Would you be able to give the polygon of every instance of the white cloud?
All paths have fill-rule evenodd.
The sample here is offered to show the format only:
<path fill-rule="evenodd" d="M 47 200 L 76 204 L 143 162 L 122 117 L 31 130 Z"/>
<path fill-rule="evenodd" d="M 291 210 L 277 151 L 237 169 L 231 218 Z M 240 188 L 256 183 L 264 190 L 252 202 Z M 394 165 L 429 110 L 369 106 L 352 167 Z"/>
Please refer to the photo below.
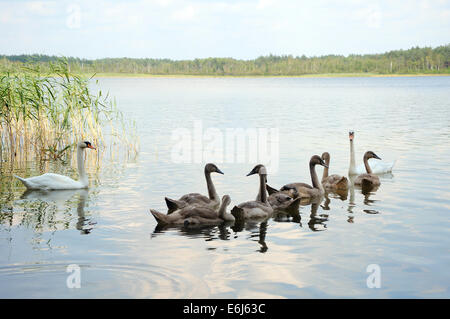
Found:
<path fill-rule="evenodd" d="M 53 1 L 28 1 L 30 2 L 25 2 L 25 8 L 33 14 L 35 14 L 43 16 L 48 16 L 53 15 L 57 13 L 57 3 Z"/>
<path fill-rule="evenodd" d="M 273 0 L 259 0 L 256 5 L 256 8 L 259 9 L 264 9 L 273 5 L 274 3 L 275 5 L 275 1 Z"/>
<path fill-rule="evenodd" d="M 8 1 L 0 0 L 0 28 L 2 32 L 0 43 L 1 53 L 12 54 L 27 52 L 68 55 L 92 58 L 108 56 L 155 57 L 179 59 L 214 56 L 230 56 L 238 58 L 250 58 L 271 53 L 301 55 L 341 54 L 379 52 L 419 45 L 435 46 L 447 43 L 450 30 L 450 2 L 443 0 L 412 0 L 407 4 L 403 2 L 381 0 L 371 3 L 361 0 L 316 0 L 306 1 L 284 0 L 118 0 Z M 65 24 L 69 15 L 68 6 L 75 3 L 80 7 L 81 23 L 79 28 L 67 28 Z"/>
<path fill-rule="evenodd" d="M 154 3 L 160 6 L 164 7 L 168 6 L 174 2 L 171 0 L 150 0 L 151 3 Z"/>
<path fill-rule="evenodd" d="M 381 9 L 378 7 L 367 7 L 369 8 L 364 8 L 357 11 L 356 13 L 356 17 L 361 20 L 365 22 L 368 27 L 373 28 L 380 28 L 382 21 L 383 15 Z"/>
<path fill-rule="evenodd" d="M 12 14 L 11 14 L 10 10 L 6 9 L 6 8 L 4 9 L 0 7 L 0 24 L 9 24 L 12 20 Z"/>
<path fill-rule="evenodd" d="M 171 16 L 173 20 L 182 21 L 187 21 L 191 20 L 196 16 L 197 12 L 197 11 L 194 7 L 190 5 L 181 10 L 177 11 L 174 12 Z"/>

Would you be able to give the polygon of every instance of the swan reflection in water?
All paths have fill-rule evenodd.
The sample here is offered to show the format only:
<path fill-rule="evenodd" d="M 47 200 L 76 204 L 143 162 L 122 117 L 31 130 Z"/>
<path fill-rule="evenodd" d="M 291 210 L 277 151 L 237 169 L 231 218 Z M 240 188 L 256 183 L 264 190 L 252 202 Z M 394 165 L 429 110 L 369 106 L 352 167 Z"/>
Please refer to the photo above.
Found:
<path fill-rule="evenodd" d="M 290 222 L 299 223 L 301 228 L 301 218 L 299 209 L 298 209 L 294 211 L 274 211 L 273 218 L 274 221 L 279 222 Z"/>
<path fill-rule="evenodd" d="M 86 203 L 88 196 L 88 190 L 84 189 L 78 189 L 74 190 L 54 190 L 50 191 L 40 190 L 27 190 L 22 194 L 21 199 L 32 200 L 37 200 L 48 203 L 54 202 L 56 206 L 61 206 L 67 209 L 67 203 L 77 196 L 78 196 L 77 211 L 77 218 L 76 229 L 79 230 L 81 235 L 89 234 L 93 229 L 96 222 L 91 221 L 91 218 L 87 218 L 85 213 L 85 209 Z"/>
<path fill-rule="evenodd" d="M 268 247 L 265 240 L 267 231 L 267 225 L 268 227 L 267 221 L 259 223 L 259 228 L 258 225 L 254 225 L 253 229 L 248 229 L 253 233 L 249 236 L 252 238 L 256 238 L 258 242 L 261 246 L 259 250 L 258 251 L 262 253 L 265 253 L 268 249 Z"/>
<path fill-rule="evenodd" d="M 354 211 L 353 211 L 356 206 L 355 197 L 355 189 L 359 189 L 364 196 L 363 204 L 367 206 L 370 206 L 378 200 L 370 199 L 370 196 L 375 194 L 379 187 L 380 186 L 364 187 L 360 186 L 356 188 L 354 184 L 354 179 L 355 181 L 356 176 L 350 176 L 350 186 L 349 191 L 350 195 L 348 207 L 347 211 L 349 212 L 348 220 L 346 220 L 350 223 L 354 223 Z M 363 209 L 363 212 L 369 214 L 379 214 L 380 212 L 376 210 L 370 209 Z M 393 173 L 386 173 L 386 174 L 378 175 L 383 178 L 393 178 Z"/>
<path fill-rule="evenodd" d="M 312 203 L 311 206 L 310 221 L 309 219 L 308 225 L 311 230 L 315 232 L 318 231 L 323 231 L 327 229 L 326 223 L 328 220 L 329 215 L 327 214 L 319 214 L 318 216 L 317 212 L 319 207 L 319 203 Z"/>
<path fill-rule="evenodd" d="M 245 222 L 247 223 L 237 224 L 236 223 L 230 228 L 237 233 L 245 229 L 245 230 L 250 232 L 250 239 L 253 241 L 257 241 L 261 246 L 258 252 L 264 253 L 269 249 L 265 241 L 267 230 L 268 223 L 267 220 L 261 222 L 249 221 Z"/>
<path fill-rule="evenodd" d="M 329 219 L 329 211 L 333 211 L 330 206 L 332 200 L 348 201 L 348 217 L 347 222 L 354 223 L 354 208 L 357 206 L 355 200 L 355 189 L 354 180 L 357 176 L 349 176 L 349 186 L 348 190 L 334 190 L 325 192 L 325 194 L 319 198 L 312 199 L 308 198 L 300 201 L 300 206 L 295 210 L 274 210 L 273 215 L 269 218 L 253 221 L 249 220 L 240 222 L 223 223 L 219 225 L 215 226 L 198 225 L 186 227 L 174 226 L 157 226 L 152 234 L 152 237 L 163 233 L 169 229 L 179 229 L 179 234 L 189 236 L 197 237 L 201 236 L 209 240 L 230 240 L 234 236 L 236 239 L 236 234 L 245 230 L 251 232 L 250 238 L 257 238 L 261 246 L 259 252 L 266 252 L 268 248 L 265 241 L 265 236 L 267 231 L 268 221 L 271 219 L 276 222 L 289 222 L 298 223 L 302 228 L 302 217 L 300 213 L 300 208 L 305 209 L 310 205 L 310 210 L 308 224 L 309 229 L 314 232 L 323 231 L 327 229 L 327 223 Z M 378 187 L 373 187 L 369 189 L 362 187 L 356 187 L 364 196 L 363 204 L 367 206 L 373 205 L 377 200 L 369 198 L 377 191 Z M 379 211 L 371 209 L 364 209 L 363 212 L 369 214 L 379 214 Z M 393 178 L 392 173 L 380 175 L 383 178 Z M 320 207 L 324 212 L 318 213 Z"/>
<path fill-rule="evenodd" d="M 207 241 L 220 240 L 230 240 L 238 237 L 238 233 L 249 230 L 251 239 L 256 238 L 257 242 L 261 245 L 259 252 L 263 253 L 268 250 L 265 240 L 267 229 L 267 220 L 260 222 L 251 221 L 233 222 L 224 222 L 219 225 L 191 225 L 187 226 L 183 225 L 167 225 L 165 226 L 157 225 L 151 235 L 152 239 L 169 231 L 176 230 L 178 235 L 194 238 L 203 238 Z"/>
<path fill-rule="evenodd" d="M 364 196 L 364 201 L 363 201 L 366 206 L 372 206 L 373 204 L 374 203 L 378 201 L 379 200 L 370 199 L 370 196 L 373 195 L 376 190 L 377 189 L 362 189 L 362 191 L 361 191 Z M 376 210 L 370 209 L 363 209 L 364 212 L 368 214 L 379 214 L 380 212 Z"/>

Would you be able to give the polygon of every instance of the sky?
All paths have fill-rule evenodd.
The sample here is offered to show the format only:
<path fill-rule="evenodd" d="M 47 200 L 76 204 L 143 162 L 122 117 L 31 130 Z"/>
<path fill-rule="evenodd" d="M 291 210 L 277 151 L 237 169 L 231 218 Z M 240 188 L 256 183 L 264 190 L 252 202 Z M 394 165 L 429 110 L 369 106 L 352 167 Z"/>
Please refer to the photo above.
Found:
<path fill-rule="evenodd" d="M 317 56 L 331 54 L 345 55 L 352 54 L 380 53 L 392 50 L 429 46 L 434 47 L 450 43 L 450 0 L 317 0 L 311 1 L 291 0 L 133 0 L 25 1 L 21 0 L 9 1 L 0 0 L 0 54 L 42 54 L 71 56 L 90 59 L 113 57 L 188 59 L 212 57 L 231 57 L 241 59 L 251 59 L 268 54 L 302 56 Z"/>

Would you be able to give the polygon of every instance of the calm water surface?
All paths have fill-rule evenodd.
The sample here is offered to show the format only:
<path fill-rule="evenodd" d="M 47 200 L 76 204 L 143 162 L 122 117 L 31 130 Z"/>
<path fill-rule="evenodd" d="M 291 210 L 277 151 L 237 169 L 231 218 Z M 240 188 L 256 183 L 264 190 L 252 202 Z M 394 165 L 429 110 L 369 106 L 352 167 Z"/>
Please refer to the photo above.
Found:
<path fill-rule="evenodd" d="M 88 190 L 42 193 L 24 193 L 25 189 L 12 175 L 32 176 L 49 171 L 77 176 L 75 167 L 54 163 L 21 163 L 11 170 L 9 163 L 2 163 L 0 206 L 0 297 L 90 298 L 94 297 L 195 298 L 286 298 L 347 297 L 370 298 L 390 297 L 450 298 L 450 222 L 450 77 L 406 77 L 402 78 L 318 78 L 194 79 L 156 78 L 148 79 L 116 78 L 99 80 L 99 87 L 116 97 L 118 107 L 137 123 L 141 151 L 136 159 L 103 158 L 99 167 L 88 161 L 87 166 L 92 187 Z M 277 128 L 279 133 L 278 167 L 269 172 L 269 185 L 279 187 L 290 182 L 309 182 L 308 161 L 312 155 L 328 151 L 331 155 L 330 173 L 347 174 L 349 159 L 348 130 L 355 130 L 356 159 L 359 164 L 365 151 L 371 149 L 387 162 L 397 160 L 393 174 L 381 178 L 381 187 L 375 192 L 364 194 L 359 189 L 351 189 L 347 197 L 329 196 L 318 205 L 301 205 L 300 216 L 244 225 L 243 229 L 226 226 L 192 229 L 175 228 L 158 231 L 149 207 L 165 212 L 164 196 L 177 198 L 188 192 L 207 193 L 202 168 L 209 159 L 188 163 L 174 163 L 171 154 L 174 147 L 172 132 L 183 127 L 194 135 L 194 123 L 201 123 L 203 133 L 211 127 L 225 134 L 227 128 Z M 255 163 L 216 162 L 225 175 L 212 175 L 219 194 L 230 194 L 233 205 L 255 198 L 258 190 L 258 177 L 245 177 Z M 77 263 L 81 268 L 81 289 L 68 289 L 66 266 Z M 369 264 L 378 264 L 381 270 L 381 288 L 368 289 L 366 282 Z"/>

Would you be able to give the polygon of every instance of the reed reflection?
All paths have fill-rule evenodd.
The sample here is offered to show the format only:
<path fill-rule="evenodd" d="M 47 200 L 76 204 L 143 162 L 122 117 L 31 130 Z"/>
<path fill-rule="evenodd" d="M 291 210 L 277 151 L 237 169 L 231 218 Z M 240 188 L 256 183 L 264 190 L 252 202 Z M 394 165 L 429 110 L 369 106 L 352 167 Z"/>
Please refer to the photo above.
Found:
<path fill-rule="evenodd" d="M 86 217 L 85 208 L 88 197 L 88 190 L 84 189 L 79 189 L 77 190 L 55 190 L 51 191 L 37 190 L 28 190 L 23 193 L 21 197 L 22 200 L 26 200 L 28 204 L 37 209 L 37 220 L 41 221 L 46 214 L 53 212 L 51 223 L 58 223 L 64 225 L 64 229 L 68 229 L 70 224 L 71 215 L 62 214 L 62 215 L 57 212 L 66 212 L 71 210 L 73 206 L 77 205 L 77 221 L 74 227 L 83 235 L 89 234 L 97 223 L 90 218 Z M 78 202 L 74 201 L 78 196 Z"/>

